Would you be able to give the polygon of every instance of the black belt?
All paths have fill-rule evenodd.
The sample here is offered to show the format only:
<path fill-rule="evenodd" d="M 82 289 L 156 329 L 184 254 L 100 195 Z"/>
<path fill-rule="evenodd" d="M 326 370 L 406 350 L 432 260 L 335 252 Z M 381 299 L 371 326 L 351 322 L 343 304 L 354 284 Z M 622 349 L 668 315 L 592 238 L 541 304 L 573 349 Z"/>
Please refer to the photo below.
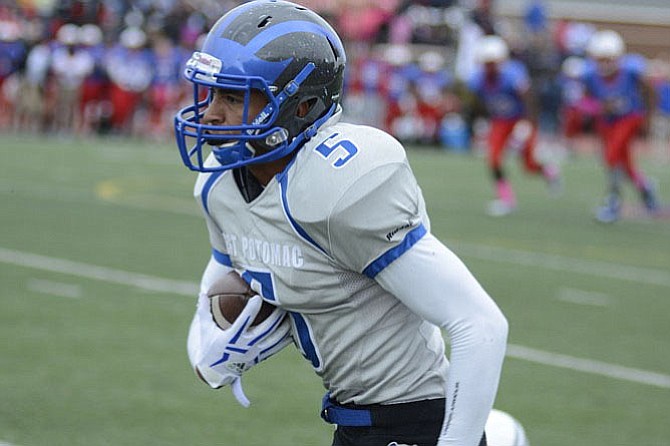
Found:
<path fill-rule="evenodd" d="M 355 427 L 391 427 L 400 424 L 409 424 L 424 423 L 428 420 L 442 420 L 444 416 L 445 398 L 411 402 L 407 403 L 389 404 L 359 405 L 351 404 L 341 405 L 331 399 L 329 392 L 323 397 L 321 416 L 326 422 L 342 426 Z"/>

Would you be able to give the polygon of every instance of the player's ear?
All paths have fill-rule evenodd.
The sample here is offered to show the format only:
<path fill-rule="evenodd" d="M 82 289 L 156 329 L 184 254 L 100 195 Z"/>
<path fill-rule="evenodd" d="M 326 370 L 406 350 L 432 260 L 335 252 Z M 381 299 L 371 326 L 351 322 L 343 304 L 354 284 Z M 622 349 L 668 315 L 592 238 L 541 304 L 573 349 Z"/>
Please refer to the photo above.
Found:
<path fill-rule="evenodd" d="M 304 101 L 299 104 L 296 111 L 296 116 L 300 118 L 304 118 L 307 114 L 315 102 L 315 98 L 310 100 Z"/>

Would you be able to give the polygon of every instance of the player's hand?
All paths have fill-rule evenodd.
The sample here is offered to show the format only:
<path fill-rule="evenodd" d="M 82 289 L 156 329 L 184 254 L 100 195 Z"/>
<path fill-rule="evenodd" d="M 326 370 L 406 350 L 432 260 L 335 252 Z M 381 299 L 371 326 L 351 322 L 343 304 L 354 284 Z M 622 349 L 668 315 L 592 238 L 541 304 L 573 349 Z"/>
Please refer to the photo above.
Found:
<path fill-rule="evenodd" d="M 230 385 L 237 400 L 246 407 L 250 404 L 242 389 L 241 376 L 245 371 L 276 353 L 292 342 L 290 331 L 290 324 L 285 311 L 278 308 L 263 322 L 253 327 L 251 325 L 259 311 L 262 303 L 262 298 L 257 295 L 250 299 L 240 314 L 229 328 L 223 330 L 216 325 L 209 312 L 209 304 L 206 297 L 199 299 L 198 308 L 189 336 L 189 354 L 197 374 L 212 388 L 218 388 Z"/>

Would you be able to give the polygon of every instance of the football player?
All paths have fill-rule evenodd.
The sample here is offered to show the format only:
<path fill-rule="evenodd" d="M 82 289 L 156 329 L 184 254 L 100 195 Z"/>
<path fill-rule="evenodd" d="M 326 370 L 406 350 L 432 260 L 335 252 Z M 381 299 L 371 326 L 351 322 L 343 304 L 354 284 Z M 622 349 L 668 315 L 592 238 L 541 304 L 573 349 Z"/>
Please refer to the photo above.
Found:
<path fill-rule="evenodd" d="M 207 223 L 213 253 L 202 279 L 202 289 L 188 339 L 189 358 L 195 370 L 213 388 L 230 385 L 240 401 L 246 404 L 240 381 L 243 372 L 293 341 L 320 377 L 327 391 L 323 401 L 322 419 L 337 425 L 333 445 L 379 445 L 398 444 L 475 446 L 485 444 L 484 427 L 496 394 L 505 351 L 508 325 L 502 312 L 461 261 L 431 233 L 424 199 L 400 143 L 379 129 L 340 122 L 342 86 L 346 57 L 341 39 L 325 20 L 306 8 L 286 1 L 247 2 L 224 15 L 211 29 L 201 49 L 186 63 L 185 76 L 194 85 L 194 104 L 178 112 L 174 120 L 178 147 L 186 166 L 199 172 L 194 191 Z M 267 301 L 281 310 L 256 327 L 249 326 L 260 306 L 260 297 L 253 297 L 230 328 L 223 330 L 214 324 L 205 290 L 233 268 Z M 441 328 L 450 336 L 451 352 L 447 361 Z M 198 102 L 202 88 L 209 92 L 206 100 Z"/>
<path fill-rule="evenodd" d="M 490 121 L 490 128 L 488 136 L 488 163 L 495 185 L 496 199 L 488 205 L 488 214 L 495 216 L 506 215 L 514 211 L 517 205 L 515 195 L 503 169 L 503 161 L 506 148 L 510 146 L 521 153 L 525 170 L 530 173 L 543 175 L 552 191 L 558 191 L 560 184 L 559 174 L 556 165 L 542 164 L 535 157 L 535 149 L 537 138 L 537 120 L 530 97 L 530 82 L 526 68 L 521 62 L 510 59 L 508 46 L 502 38 L 496 35 L 487 35 L 480 39 L 477 46 L 477 54 L 478 68 L 469 79 L 468 86 L 482 100 Z"/>
<path fill-rule="evenodd" d="M 597 124 L 597 129 L 603 144 L 604 152 L 603 156 L 608 175 L 608 192 L 603 206 L 597 210 L 596 219 L 604 223 L 610 223 L 619 219 L 621 205 L 621 184 L 624 174 L 632 182 L 638 191 L 646 209 L 652 214 L 658 211 L 659 205 L 654 188 L 635 164 L 631 151 L 631 143 L 643 127 L 648 118 L 647 114 L 653 109 L 653 89 L 646 76 L 646 60 L 641 56 L 625 54 L 625 43 L 617 32 L 610 30 L 602 30 L 592 36 L 587 47 L 587 53 L 595 63 L 591 64 L 584 81 L 588 92 L 600 102 L 600 109 Z"/>

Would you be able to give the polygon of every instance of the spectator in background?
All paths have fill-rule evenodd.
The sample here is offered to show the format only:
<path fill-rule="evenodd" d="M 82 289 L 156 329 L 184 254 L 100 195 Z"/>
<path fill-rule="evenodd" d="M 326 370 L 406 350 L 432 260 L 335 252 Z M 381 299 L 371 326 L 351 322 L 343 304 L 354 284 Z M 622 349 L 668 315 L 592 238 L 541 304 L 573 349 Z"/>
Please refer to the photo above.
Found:
<path fill-rule="evenodd" d="M 133 123 L 135 115 L 142 103 L 144 94 L 150 85 L 154 77 L 154 61 L 149 51 L 145 48 L 146 42 L 146 35 L 140 28 L 130 27 L 123 30 L 119 37 L 119 43 L 110 50 L 105 61 L 105 66 L 111 82 L 110 97 L 112 109 L 111 120 L 111 127 L 113 132 L 123 134 L 130 134 L 134 132 Z"/>
<path fill-rule="evenodd" d="M 387 47 L 383 56 L 386 66 L 384 76 L 383 94 L 388 104 L 385 119 L 385 127 L 389 132 L 402 141 L 418 141 L 423 131 L 423 124 L 419 116 L 418 107 L 416 85 L 419 69 L 415 62 L 410 46 L 405 44 L 396 44 Z"/>
<path fill-rule="evenodd" d="M 416 79 L 417 109 L 420 118 L 423 124 L 423 132 L 421 139 L 424 143 L 439 144 L 440 140 L 440 129 L 442 121 L 447 113 L 453 112 L 457 102 L 450 90 L 452 83 L 452 78 L 446 70 L 444 57 L 438 51 L 430 50 L 425 52 L 418 57 L 418 70 Z"/>
<path fill-rule="evenodd" d="M 11 91 L 17 89 L 11 86 L 10 77 L 19 71 L 22 67 L 25 61 L 27 48 L 21 37 L 21 30 L 19 24 L 12 20 L 0 20 L 0 109 L 3 111 L 0 114 L 0 129 L 6 129 L 11 123 L 11 111 L 14 107 L 15 93 Z"/>
<path fill-rule="evenodd" d="M 370 45 L 353 46 L 349 54 L 352 55 L 351 62 L 345 68 L 344 87 L 347 93 L 342 100 L 346 106 L 343 115 L 349 121 L 376 127 L 383 127 L 387 109 L 386 99 L 383 94 L 385 79 L 385 73 L 386 65 L 378 53 L 372 50 Z"/>
<path fill-rule="evenodd" d="M 467 134 L 472 135 L 472 140 L 477 140 L 479 136 L 479 123 L 481 123 L 484 112 L 479 101 L 470 94 L 467 84 L 479 65 L 476 60 L 476 45 L 482 37 L 488 35 L 502 35 L 497 17 L 493 14 L 493 0 L 471 0 L 475 7 L 470 11 L 466 11 L 459 28 L 456 47 L 456 56 L 454 64 L 455 86 L 462 103 L 461 113 L 466 124 Z"/>
<path fill-rule="evenodd" d="M 525 28 L 531 33 L 545 33 L 548 29 L 547 9 L 543 0 L 531 0 L 528 4 L 523 16 Z"/>
<path fill-rule="evenodd" d="M 490 120 L 490 128 L 488 136 L 488 163 L 495 185 L 496 199 L 489 204 L 488 213 L 493 216 L 502 216 L 513 212 L 517 205 L 515 194 L 503 169 L 503 163 L 506 147 L 510 144 L 516 150 L 520 151 L 527 172 L 544 176 L 553 192 L 559 188 L 559 175 L 556 167 L 551 165 L 543 165 L 536 160 L 534 151 L 537 138 L 537 125 L 534 119 L 536 115 L 529 91 L 530 83 L 526 69 L 521 62 L 510 60 L 508 46 L 500 36 L 491 35 L 482 37 L 477 45 L 477 59 L 480 65 L 471 78 L 468 85 L 484 104 Z"/>
<path fill-rule="evenodd" d="M 470 78 L 476 69 L 477 63 L 475 56 L 477 43 L 482 36 L 500 34 L 493 12 L 493 0 L 475 0 L 475 6 L 471 12 L 464 18 L 460 28 L 455 65 L 455 73 L 457 80 L 467 83 Z"/>
<path fill-rule="evenodd" d="M 80 126 L 77 130 L 79 134 L 87 135 L 100 128 L 101 122 L 105 116 L 109 115 L 110 109 L 108 93 L 109 89 L 109 81 L 104 68 L 104 61 L 106 50 L 103 40 L 103 34 L 100 28 L 94 24 L 85 24 L 80 27 L 79 36 L 81 51 L 89 55 L 93 63 L 93 68 L 84 80 L 80 99 L 79 110 L 81 117 Z"/>
<path fill-rule="evenodd" d="M 28 52 L 24 70 L 21 78 L 19 91 L 22 93 L 17 97 L 16 108 L 13 118 L 13 130 L 18 131 L 23 131 L 35 133 L 44 131 L 46 125 L 47 85 L 49 81 L 49 76 L 51 61 L 51 50 L 48 44 L 48 38 L 34 43 Z"/>
<path fill-rule="evenodd" d="M 621 206 L 621 185 L 624 175 L 631 181 L 637 190 L 648 212 L 652 214 L 658 212 L 659 206 L 654 187 L 636 165 L 633 158 L 632 149 L 632 141 L 643 128 L 653 107 L 653 88 L 645 74 L 646 62 L 640 55 L 625 55 L 625 43 L 619 34 L 611 30 L 604 30 L 595 33 L 589 42 L 587 50 L 589 55 L 595 62 L 585 74 L 585 83 L 588 93 L 599 101 L 600 109 L 598 116 L 597 129 L 603 144 L 603 156 L 608 178 L 607 192 L 604 205 L 597 210 L 596 219 L 603 223 L 611 223 L 619 219 Z"/>
<path fill-rule="evenodd" d="M 362 42 L 374 43 L 385 40 L 383 34 L 394 15 L 398 4 L 398 0 L 380 0 L 373 2 L 363 2 L 356 0 L 343 0 L 343 4 L 337 19 L 337 28 L 342 35 L 344 39 Z"/>
<path fill-rule="evenodd" d="M 165 135 L 172 124 L 171 116 L 177 108 L 182 97 L 183 88 L 181 84 L 181 79 L 183 67 L 186 61 L 186 54 L 181 48 L 177 46 L 164 34 L 157 32 L 151 36 L 151 47 L 153 54 L 155 75 L 149 89 L 148 102 L 149 111 L 148 116 L 149 134 L 158 139 Z"/>
<path fill-rule="evenodd" d="M 523 41 L 519 56 L 528 70 L 528 74 L 531 81 L 530 92 L 534 96 L 533 100 L 538 106 L 538 123 L 541 134 L 547 139 L 553 139 L 557 133 L 559 124 L 558 119 L 560 100 L 560 91 L 557 81 L 557 77 L 561 67 L 561 56 L 551 36 L 543 2 L 535 0 L 531 2 L 524 18 L 525 32 L 522 37 Z"/>
<path fill-rule="evenodd" d="M 94 60 L 90 53 L 78 48 L 79 38 L 79 26 L 72 24 L 65 24 L 57 31 L 57 40 L 58 44 L 53 51 L 51 68 L 53 73 L 56 86 L 56 102 L 58 106 L 58 112 L 54 114 L 54 131 L 63 134 L 70 133 L 77 129 L 81 128 L 80 102 L 84 81 L 94 70 Z"/>

